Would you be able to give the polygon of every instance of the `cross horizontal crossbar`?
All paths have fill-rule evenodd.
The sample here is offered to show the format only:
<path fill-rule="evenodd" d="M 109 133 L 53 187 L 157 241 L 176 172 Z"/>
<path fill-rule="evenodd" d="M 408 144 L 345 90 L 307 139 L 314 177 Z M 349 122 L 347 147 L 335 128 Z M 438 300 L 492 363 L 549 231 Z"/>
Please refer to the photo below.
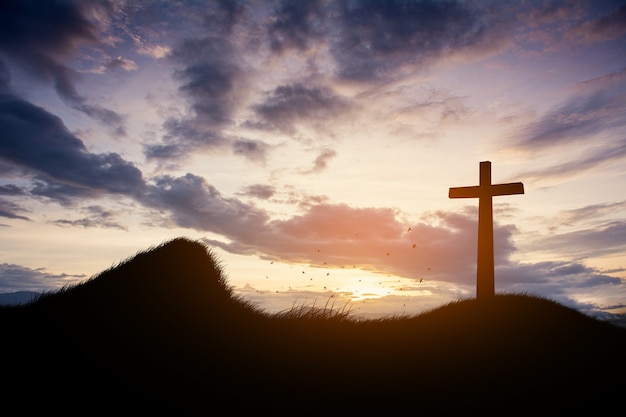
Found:
<path fill-rule="evenodd" d="M 449 189 L 449 198 L 479 198 L 483 196 L 487 197 L 492 196 L 496 196 L 520 194 L 524 194 L 524 190 L 523 183 L 519 182 L 514 183 L 498 184 L 493 185 L 483 186 L 454 187 Z"/>

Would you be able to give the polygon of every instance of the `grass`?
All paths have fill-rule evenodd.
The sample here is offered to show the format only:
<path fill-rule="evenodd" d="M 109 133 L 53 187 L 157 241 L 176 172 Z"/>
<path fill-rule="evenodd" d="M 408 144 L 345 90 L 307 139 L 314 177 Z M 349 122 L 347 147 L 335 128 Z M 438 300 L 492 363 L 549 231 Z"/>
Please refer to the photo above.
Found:
<path fill-rule="evenodd" d="M 30 412 L 62 411 L 66 414 L 105 413 L 161 413 L 183 415 L 271 413 L 281 415 L 459 414 L 476 411 L 502 414 L 521 413 L 576 413 L 588 408 L 599 414 L 622 406 L 622 384 L 612 382 L 626 372 L 626 329 L 599 321 L 555 302 L 530 294 L 500 294 L 489 300 L 464 299 L 451 302 L 415 316 L 365 320 L 354 317 L 347 305 L 337 308 L 332 298 L 319 305 L 296 304 L 279 314 L 266 313 L 233 293 L 223 268 L 204 244 L 181 237 L 151 248 L 129 258 L 81 284 L 46 293 L 26 305 L 0 307 L 1 349 L 5 400 Z"/>
<path fill-rule="evenodd" d="M 336 309 L 334 305 L 335 301 L 334 297 L 330 296 L 326 301 L 323 307 L 316 306 L 316 299 L 311 306 L 304 303 L 297 305 L 295 301 L 291 308 L 273 314 L 273 318 L 286 319 L 311 320 L 353 320 L 351 306 L 347 303 L 340 309 Z"/>

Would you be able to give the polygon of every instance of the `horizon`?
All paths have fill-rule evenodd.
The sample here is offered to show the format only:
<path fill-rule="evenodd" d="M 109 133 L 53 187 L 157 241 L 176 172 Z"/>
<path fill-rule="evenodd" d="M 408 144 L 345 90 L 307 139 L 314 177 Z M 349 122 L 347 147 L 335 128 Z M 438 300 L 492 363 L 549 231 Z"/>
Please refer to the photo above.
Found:
<path fill-rule="evenodd" d="M 449 188 L 479 185 L 479 162 L 492 161 L 492 183 L 523 182 L 525 195 L 496 197 L 493 201 L 496 293 L 529 292 L 592 315 L 626 314 L 626 139 L 623 134 L 626 123 L 626 2 L 556 1 L 546 4 L 510 2 L 355 2 L 331 1 L 277 2 L 58 2 L 47 4 L 25 1 L 6 3 L 0 17 L 0 174 L 0 293 L 51 290 L 92 277 L 138 253 L 180 236 L 204 242 L 220 260 L 233 291 L 267 311 L 283 311 L 297 305 L 323 304 L 332 296 L 337 307 L 349 302 L 356 314 L 372 317 L 415 313 L 475 295 L 478 200 L 448 199 Z"/>

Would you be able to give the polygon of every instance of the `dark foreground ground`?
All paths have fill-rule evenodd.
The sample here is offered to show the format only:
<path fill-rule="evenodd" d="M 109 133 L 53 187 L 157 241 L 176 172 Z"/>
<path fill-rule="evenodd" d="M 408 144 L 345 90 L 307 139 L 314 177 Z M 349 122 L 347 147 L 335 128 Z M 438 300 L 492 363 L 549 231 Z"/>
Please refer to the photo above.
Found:
<path fill-rule="evenodd" d="M 185 239 L 177 239 L 140 253 L 78 286 L 45 295 L 26 305 L 0 308 L 2 408 L 23 413 L 63 412 L 75 415 L 158 413 L 173 415 L 229 415 L 270 413 L 274 415 L 425 415 L 488 412 L 492 415 L 602 414 L 624 409 L 624 382 L 626 367 L 626 330 L 586 316 L 554 302 L 530 295 L 499 295 L 490 300 L 462 300 L 414 317 L 359 321 L 344 314 L 323 311 L 277 316 L 265 314 L 232 294 L 221 269 L 205 246 Z"/>

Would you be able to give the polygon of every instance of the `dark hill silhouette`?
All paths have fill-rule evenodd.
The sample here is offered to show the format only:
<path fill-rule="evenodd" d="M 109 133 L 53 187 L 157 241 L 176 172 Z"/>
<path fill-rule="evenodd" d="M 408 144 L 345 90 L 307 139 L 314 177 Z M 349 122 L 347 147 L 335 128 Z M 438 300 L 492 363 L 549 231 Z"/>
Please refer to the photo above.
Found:
<path fill-rule="evenodd" d="M 182 415 L 201 415 L 274 412 L 279 415 L 426 415 L 484 411 L 505 415 L 528 412 L 541 414 L 592 411 L 596 414 L 622 408 L 623 396 L 622 384 L 613 382 L 625 374 L 626 329 L 592 318 L 550 300 L 527 294 L 505 294 L 485 300 L 458 300 L 415 316 L 360 321 L 346 312 L 295 309 L 281 314 L 268 314 L 233 294 L 220 264 L 205 245 L 180 237 L 142 252 L 80 284 L 44 294 L 27 304 L 1 307 L 3 401 L 33 413 L 57 411 L 72 414 L 155 412 Z"/>

